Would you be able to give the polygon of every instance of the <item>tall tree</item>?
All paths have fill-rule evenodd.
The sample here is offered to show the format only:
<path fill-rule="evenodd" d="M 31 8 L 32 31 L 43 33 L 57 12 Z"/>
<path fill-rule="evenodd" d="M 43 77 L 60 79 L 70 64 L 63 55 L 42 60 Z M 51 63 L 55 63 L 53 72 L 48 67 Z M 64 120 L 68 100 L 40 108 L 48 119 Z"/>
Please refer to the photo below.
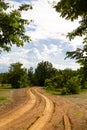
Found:
<path fill-rule="evenodd" d="M 32 6 L 31 5 L 23 4 L 21 6 L 20 5 L 18 9 L 14 9 L 14 8 L 9 12 L 6 10 L 10 9 L 10 5 L 3 0 L 0 0 L 0 51 L 7 51 L 11 50 L 11 46 L 14 44 L 19 47 L 19 46 L 23 46 L 24 44 L 24 42 L 28 42 L 30 41 L 30 37 L 25 34 L 25 25 L 28 25 L 29 24 L 31 20 L 29 21 L 25 19 L 22 18 L 22 11 L 27 11 L 28 9 L 32 9 Z"/>
<path fill-rule="evenodd" d="M 73 58 L 75 59 L 78 64 L 79 62 L 82 68 L 83 68 L 84 76 L 87 75 L 87 1 L 85 0 L 60 0 L 55 7 L 57 12 L 59 12 L 61 17 L 65 18 L 65 19 L 73 21 L 74 20 L 79 18 L 80 16 L 79 25 L 76 29 L 69 33 L 68 33 L 67 37 L 68 36 L 70 40 L 74 39 L 76 36 L 80 36 L 82 37 L 83 35 L 83 48 L 77 48 L 75 51 L 69 52 L 66 53 L 66 58 L 68 58 L 68 57 L 72 59 Z M 86 79 L 87 81 L 87 78 Z"/>
<path fill-rule="evenodd" d="M 35 75 L 37 80 L 37 82 L 39 86 L 44 86 L 44 83 L 46 78 L 50 78 L 56 74 L 56 69 L 54 69 L 52 64 L 50 62 L 46 61 L 41 61 L 43 62 L 38 63 L 37 67 L 35 71 Z"/>
<path fill-rule="evenodd" d="M 28 70 L 28 78 L 31 86 L 36 85 L 35 82 L 36 82 L 35 75 L 33 71 L 33 68 L 31 66 Z"/>
<path fill-rule="evenodd" d="M 23 67 L 23 64 L 22 64 L 18 62 L 16 63 L 11 64 L 9 68 L 10 68 L 9 71 L 8 75 L 9 83 L 14 87 L 12 88 L 16 88 L 27 87 L 29 85 L 28 74 L 27 73 L 27 69 Z"/>

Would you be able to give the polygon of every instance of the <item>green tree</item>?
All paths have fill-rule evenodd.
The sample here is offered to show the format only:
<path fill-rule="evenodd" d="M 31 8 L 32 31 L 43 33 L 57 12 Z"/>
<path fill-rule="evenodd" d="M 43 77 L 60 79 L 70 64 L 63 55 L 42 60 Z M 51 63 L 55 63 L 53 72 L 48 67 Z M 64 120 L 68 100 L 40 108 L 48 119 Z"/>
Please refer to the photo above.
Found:
<path fill-rule="evenodd" d="M 68 93 L 73 94 L 78 94 L 81 90 L 81 80 L 78 76 L 74 76 L 68 80 L 66 84 L 66 87 L 68 91 Z"/>
<path fill-rule="evenodd" d="M 33 68 L 31 66 L 28 70 L 28 78 L 31 86 L 36 85 L 37 85 L 36 80 L 35 73 L 34 75 Z"/>
<path fill-rule="evenodd" d="M 10 67 L 8 75 L 8 82 L 14 87 L 12 88 L 16 88 L 27 87 L 29 85 L 28 74 L 27 73 L 27 69 L 21 66 L 23 66 L 24 65 L 18 62 L 16 63 L 14 63 L 10 65 Z"/>
<path fill-rule="evenodd" d="M 61 92 L 62 95 L 73 94 L 77 94 L 81 92 L 81 86 L 82 88 L 81 84 L 81 80 L 78 76 L 74 76 L 69 79 L 67 81 Z"/>
<path fill-rule="evenodd" d="M 45 88 L 45 89 L 50 90 L 55 90 L 55 89 L 57 85 L 57 83 L 52 81 L 54 80 L 50 78 L 51 79 L 46 79 L 44 84 Z"/>
<path fill-rule="evenodd" d="M 7 84 L 8 82 L 8 72 L 6 73 L 1 73 L 0 76 L 0 83 L 3 84 Z"/>
<path fill-rule="evenodd" d="M 21 14 L 23 10 L 24 11 L 27 11 L 28 9 L 32 9 L 32 6 L 31 5 L 23 4 L 21 6 L 20 5 L 18 9 L 14 9 L 14 8 L 9 12 L 6 10 L 10 9 L 10 5 L 3 0 L 0 0 L 0 52 L 4 50 L 4 51 L 8 51 L 11 50 L 11 46 L 14 44 L 19 47 L 19 46 L 23 46 L 24 44 L 24 42 L 28 42 L 30 41 L 30 37 L 25 34 L 25 25 L 28 25 L 29 24 L 31 20 L 29 21 L 25 19 L 23 19 Z"/>
<path fill-rule="evenodd" d="M 85 63 L 83 67 L 80 67 L 80 69 L 78 69 L 78 73 L 79 77 L 83 80 L 81 80 L 82 89 L 87 88 L 86 81 L 87 83 L 87 65 Z"/>
<path fill-rule="evenodd" d="M 80 37 L 84 36 L 83 41 L 84 45 L 83 49 L 78 49 L 75 51 L 66 54 L 70 57 L 72 58 L 76 58 L 79 62 L 79 58 L 80 60 L 83 59 L 84 61 L 85 57 L 87 61 L 87 1 L 85 0 L 81 1 L 83 0 L 60 0 L 55 7 L 57 12 L 59 12 L 61 17 L 65 18 L 65 19 L 73 21 L 74 20 L 79 18 L 80 16 L 79 25 L 76 29 L 69 33 L 68 32 L 68 36 L 70 40 L 74 39 L 74 37 L 78 36 L 82 36 Z"/>
<path fill-rule="evenodd" d="M 55 75 L 56 71 L 56 69 L 54 69 L 51 63 L 47 61 L 44 62 L 43 60 L 42 62 L 38 63 L 37 67 L 35 71 L 35 75 L 37 80 L 37 84 L 40 86 L 44 86 L 45 80 L 45 79 L 50 78 Z"/>
<path fill-rule="evenodd" d="M 81 1 L 83 0 L 60 0 L 55 7 L 57 12 L 59 12 L 62 17 L 68 20 L 71 20 L 72 21 L 79 18 L 80 16 L 79 25 L 76 29 L 69 33 L 68 33 L 67 37 L 68 36 L 70 40 L 74 39 L 76 36 L 80 36 L 82 37 L 83 35 L 83 48 L 77 48 L 75 51 L 69 52 L 66 53 L 66 58 L 68 58 L 68 57 L 72 59 L 74 58 L 76 61 L 76 62 L 80 64 L 83 70 L 83 74 L 85 79 L 85 76 L 87 77 L 86 74 L 87 76 L 87 1 L 85 0 Z M 87 81 L 87 78 L 85 80 Z"/>
<path fill-rule="evenodd" d="M 77 74 L 77 72 L 69 68 L 65 68 L 67 69 L 62 70 L 62 74 L 63 82 L 63 86 L 66 84 L 67 80 L 68 80 L 74 76 L 78 75 Z"/>
<path fill-rule="evenodd" d="M 61 74 L 57 74 L 59 75 L 53 75 L 55 76 L 49 79 L 46 79 L 45 82 L 45 87 L 48 89 L 53 90 L 51 89 L 56 90 L 62 88 L 63 88 L 63 78 Z"/>
<path fill-rule="evenodd" d="M 3 74 L 1 72 L 0 74 L 0 84 L 2 84 L 3 78 Z"/>

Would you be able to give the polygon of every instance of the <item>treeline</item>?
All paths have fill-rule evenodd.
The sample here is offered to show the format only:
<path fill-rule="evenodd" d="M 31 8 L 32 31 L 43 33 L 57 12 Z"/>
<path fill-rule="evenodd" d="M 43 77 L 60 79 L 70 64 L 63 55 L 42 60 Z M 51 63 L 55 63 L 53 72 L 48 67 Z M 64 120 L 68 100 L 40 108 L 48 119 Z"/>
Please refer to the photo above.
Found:
<path fill-rule="evenodd" d="M 31 67 L 28 69 L 27 70 L 24 66 L 23 68 L 23 64 L 19 63 L 19 62 L 11 64 L 9 68 L 8 72 L 0 74 L 0 86 L 2 87 L 6 87 L 7 85 L 7 89 L 9 87 L 16 88 L 20 88 L 30 86 L 41 86 L 46 88 L 44 89 L 52 90 L 56 90 L 56 91 L 60 89 L 61 90 L 61 94 L 72 94 L 81 93 L 79 92 L 83 89 L 87 89 L 87 78 L 85 74 L 86 74 L 86 69 L 84 74 L 84 68 L 81 68 L 77 70 L 76 71 L 68 68 L 63 70 L 57 69 L 53 67 L 52 63 L 51 63 L 47 61 L 43 61 L 39 63 L 38 63 L 37 67 L 34 71 L 32 67 Z"/>

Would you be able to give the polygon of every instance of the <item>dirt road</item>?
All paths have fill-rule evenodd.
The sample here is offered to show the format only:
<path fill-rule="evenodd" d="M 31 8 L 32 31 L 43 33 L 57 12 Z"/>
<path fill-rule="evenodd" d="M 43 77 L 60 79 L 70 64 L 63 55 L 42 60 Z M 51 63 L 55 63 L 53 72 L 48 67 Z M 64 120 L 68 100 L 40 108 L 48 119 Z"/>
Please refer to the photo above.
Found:
<path fill-rule="evenodd" d="M 44 100 L 44 109 L 43 109 L 41 114 L 39 116 L 41 117 L 38 117 L 38 120 L 37 118 L 33 125 L 31 123 L 30 126 L 29 125 L 27 129 L 30 130 L 42 130 L 46 124 L 50 120 L 54 110 L 54 107 L 53 102 L 44 95 L 39 92 L 38 89 L 34 88 L 35 89 L 29 89 L 28 88 L 27 93 L 30 97 L 30 98 L 24 105 L 19 107 L 15 110 L 11 112 L 10 113 L 7 117 L 6 115 L 5 117 L 0 119 L 0 130 L 4 129 L 8 130 L 7 129 L 11 130 L 13 126 L 14 127 L 13 129 L 16 129 L 14 126 L 11 125 L 14 125 L 14 122 L 17 120 L 21 120 L 21 117 L 24 116 L 25 116 L 25 114 L 30 112 L 30 110 L 32 110 L 35 106 L 36 108 L 36 103 L 38 99 Z M 8 126 L 11 126 L 12 126 L 11 129 L 10 127 L 8 128 Z"/>
<path fill-rule="evenodd" d="M 36 90 L 36 92 L 40 97 L 44 98 L 45 102 L 45 106 L 44 110 L 42 114 L 39 118 L 28 130 L 39 130 L 46 129 L 44 128 L 47 122 L 49 122 L 52 116 L 54 109 L 54 105 L 52 101 L 48 98 Z"/>
<path fill-rule="evenodd" d="M 6 105 L 3 110 L 0 110 L 1 115 L 0 116 L 0 130 L 87 130 L 87 109 L 86 104 L 85 107 L 81 107 L 80 105 L 75 102 L 73 98 L 68 99 L 63 97 L 58 96 L 50 95 L 45 92 L 40 88 L 33 87 L 33 88 L 20 90 L 16 90 L 12 95 L 14 95 L 14 97 L 13 106 L 11 102 L 10 106 Z M 84 103 L 85 104 L 85 103 L 87 100 L 85 100 Z"/>
<path fill-rule="evenodd" d="M 31 108 L 32 110 L 32 108 L 35 104 L 36 98 L 33 93 L 29 90 L 28 89 L 28 94 L 29 94 L 31 99 L 22 107 L 22 106 L 15 111 L 11 113 L 10 114 L 9 116 L 5 116 L 5 118 L 2 118 L 0 121 L 0 127 L 1 127 L 19 118 L 26 112 L 30 110 Z"/>

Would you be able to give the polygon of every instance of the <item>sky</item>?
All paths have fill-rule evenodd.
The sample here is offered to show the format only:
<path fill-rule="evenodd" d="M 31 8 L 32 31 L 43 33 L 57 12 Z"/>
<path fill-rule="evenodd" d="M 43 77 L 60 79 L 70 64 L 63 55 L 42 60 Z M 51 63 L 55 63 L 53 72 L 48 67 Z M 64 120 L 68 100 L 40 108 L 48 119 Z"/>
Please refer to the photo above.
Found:
<path fill-rule="evenodd" d="M 75 70 L 80 67 L 79 66 L 76 62 L 75 64 L 75 60 L 68 59 L 64 60 L 64 59 L 66 56 L 66 52 L 75 50 L 77 47 L 81 47 L 81 44 L 82 40 L 80 37 L 76 37 L 74 40 L 70 41 L 66 37 L 67 33 L 72 31 L 74 29 L 79 25 L 78 21 L 73 21 L 75 22 L 68 21 L 60 17 L 60 14 L 56 12 L 52 5 L 53 0 L 8 0 L 11 5 L 14 5 L 14 9 L 15 8 L 19 7 L 17 6 L 23 3 L 32 4 L 33 8 L 33 9 L 26 12 L 22 12 L 22 17 L 26 19 L 31 20 L 32 18 L 33 22 L 31 24 L 26 27 L 26 34 L 30 36 L 31 36 L 32 41 L 29 43 L 25 43 L 24 47 L 19 47 L 13 46 L 11 51 L 9 52 L 2 52 L 0 55 L 0 72 L 7 72 L 9 68 L 10 64 L 18 62 L 22 63 L 24 67 L 28 68 L 33 67 L 34 69 L 36 68 L 38 63 L 42 61 L 48 61 L 52 63 L 55 68 L 60 69 L 70 68 L 74 70 Z M 59 0 L 54 0 L 57 1 Z"/>

